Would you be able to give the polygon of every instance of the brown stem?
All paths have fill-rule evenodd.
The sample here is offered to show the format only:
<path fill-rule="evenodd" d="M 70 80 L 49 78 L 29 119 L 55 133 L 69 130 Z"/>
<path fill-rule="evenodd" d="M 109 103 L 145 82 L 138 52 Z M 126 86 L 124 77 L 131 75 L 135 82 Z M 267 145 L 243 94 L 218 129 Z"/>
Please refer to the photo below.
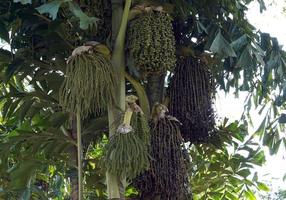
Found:
<path fill-rule="evenodd" d="M 149 100 L 150 108 L 152 108 L 156 103 L 156 102 L 160 103 L 163 101 L 164 93 L 164 86 L 165 78 L 166 74 L 164 73 L 165 74 L 153 75 L 149 75 L 147 78 L 147 85 L 146 89 L 148 98 Z"/>
<path fill-rule="evenodd" d="M 78 178 L 76 168 L 72 169 L 69 175 L 71 188 L 71 194 L 70 199 L 73 200 L 78 200 L 78 193 L 79 189 L 78 184 Z M 77 150 L 76 146 L 72 146 L 69 151 L 70 157 L 72 164 L 72 166 L 77 166 Z M 76 120 L 74 119 L 72 121 L 72 125 L 71 136 L 75 141 L 77 137 L 76 124 Z"/>
<path fill-rule="evenodd" d="M 71 190 L 71 194 L 70 199 L 73 200 L 78 200 L 78 190 L 79 188 L 78 183 L 77 176 L 71 176 L 70 178 Z M 76 170 L 73 172 L 76 173 Z M 75 153 L 76 155 L 76 152 Z"/>

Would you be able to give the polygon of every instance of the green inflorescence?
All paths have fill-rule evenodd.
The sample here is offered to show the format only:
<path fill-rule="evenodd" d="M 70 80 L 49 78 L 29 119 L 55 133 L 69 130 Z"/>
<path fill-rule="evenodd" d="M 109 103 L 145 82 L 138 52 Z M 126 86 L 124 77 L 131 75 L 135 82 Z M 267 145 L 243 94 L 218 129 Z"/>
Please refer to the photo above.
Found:
<path fill-rule="evenodd" d="M 142 113 L 136 113 L 134 114 L 133 114 L 131 122 L 132 127 L 134 127 L 135 133 L 141 139 L 145 145 L 149 146 L 150 144 L 150 130 L 147 117 Z"/>
<path fill-rule="evenodd" d="M 172 25 L 172 19 L 167 13 L 155 11 L 151 11 L 141 15 L 137 18 L 132 21 L 128 32 L 129 38 L 128 45 L 131 56 L 134 58 L 135 65 L 143 75 L 154 74 L 159 74 L 164 73 L 168 70 L 172 69 L 175 65 L 176 61 L 175 50 L 175 40 Z"/>
<path fill-rule="evenodd" d="M 82 118 L 84 118 L 88 115 L 92 113 L 99 113 L 105 110 L 108 102 L 113 100 L 113 93 L 115 82 L 114 72 L 113 72 L 110 61 L 103 55 L 97 52 L 85 52 L 83 53 L 72 57 L 67 65 L 65 76 L 66 74 L 66 77 L 61 88 L 60 89 L 59 100 L 64 109 L 72 113 L 80 112 Z"/>
<path fill-rule="evenodd" d="M 105 153 L 104 160 L 106 168 L 110 173 L 115 175 L 119 177 L 125 177 L 130 180 L 137 176 L 145 170 L 149 168 L 149 156 L 147 147 L 137 135 L 132 131 L 128 133 L 121 133 L 117 132 L 116 134 L 111 137 L 109 142 L 105 148 Z"/>

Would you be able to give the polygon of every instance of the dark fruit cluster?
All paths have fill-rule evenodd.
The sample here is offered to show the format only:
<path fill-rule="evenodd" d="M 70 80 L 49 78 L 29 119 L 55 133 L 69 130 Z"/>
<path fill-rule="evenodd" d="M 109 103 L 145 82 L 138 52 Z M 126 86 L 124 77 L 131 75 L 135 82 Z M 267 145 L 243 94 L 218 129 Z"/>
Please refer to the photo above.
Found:
<path fill-rule="evenodd" d="M 142 191 L 141 195 L 141 199 L 155 199 L 178 200 L 188 200 L 192 199 L 191 195 L 191 191 L 189 191 L 189 184 L 187 168 L 188 162 L 188 155 L 185 149 L 183 139 L 180 132 L 180 123 L 176 118 L 169 116 L 164 117 L 159 117 L 158 120 L 153 120 L 150 124 L 151 136 L 150 157 L 151 155 L 150 166 L 150 170 L 138 177 L 134 182 L 135 187 Z"/>
<path fill-rule="evenodd" d="M 212 78 L 208 69 L 199 58 L 189 57 L 180 57 L 172 78 L 169 90 L 170 103 L 169 106 L 170 114 L 177 118 L 182 123 L 181 130 L 182 135 L 186 141 L 189 141 L 193 143 L 205 142 L 215 133 L 215 116 L 213 108 L 213 102 L 214 88 Z"/>

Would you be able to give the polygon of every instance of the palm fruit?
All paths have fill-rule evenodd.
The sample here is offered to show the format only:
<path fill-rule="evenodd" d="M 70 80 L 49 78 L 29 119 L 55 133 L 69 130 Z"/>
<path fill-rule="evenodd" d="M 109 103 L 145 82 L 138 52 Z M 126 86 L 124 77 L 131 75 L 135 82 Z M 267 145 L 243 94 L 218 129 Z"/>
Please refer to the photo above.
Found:
<path fill-rule="evenodd" d="M 162 11 L 151 9 L 146 9 L 143 13 L 133 20 L 131 21 L 128 32 L 128 46 L 129 52 L 134 61 L 135 66 L 144 77 L 150 74 L 164 74 L 168 70 L 175 66 L 176 61 L 175 50 L 175 40 L 172 25 L 172 18 L 166 13 Z"/>
<path fill-rule="evenodd" d="M 108 102 L 113 101 L 113 97 L 115 82 L 115 76 L 111 66 L 111 62 L 106 54 L 106 52 L 102 53 L 97 50 L 105 49 L 107 48 L 97 48 L 97 42 L 95 46 L 81 46 L 75 49 L 72 54 L 69 58 L 67 64 L 65 75 L 65 79 L 60 89 L 59 100 L 64 109 L 72 113 L 77 113 L 78 111 L 83 119 L 92 113 L 99 113 L 105 110 Z"/>
<path fill-rule="evenodd" d="M 166 106 L 160 104 L 156 104 L 152 112 L 152 121 L 150 124 L 151 136 L 150 155 L 152 159 L 150 161 L 150 170 L 138 177 L 134 182 L 135 187 L 141 192 L 141 199 L 183 200 L 191 200 L 192 198 L 187 170 L 188 161 L 188 156 L 185 150 L 183 140 L 180 133 L 180 122 L 174 117 L 166 115 L 167 110 Z"/>
<path fill-rule="evenodd" d="M 105 164 L 106 168 L 110 173 L 115 175 L 119 177 L 126 177 L 130 179 L 134 178 L 149 167 L 149 159 L 148 152 L 146 147 L 140 138 L 136 135 L 132 129 L 127 133 L 123 131 L 128 129 L 121 126 L 118 130 L 117 133 L 111 136 L 109 143 L 105 146 Z"/>
<path fill-rule="evenodd" d="M 135 102 L 132 94 L 131 96 L 126 96 L 127 108 L 124 117 L 123 123 L 118 127 L 117 131 L 110 139 L 108 143 L 105 148 L 104 159 L 105 165 L 108 172 L 115 175 L 119 177 L 125 177 L 130 180 L 136 177 L 149 168 L 149 155 L 148 151 L 149 137 L 149 130 L 148 125 L 145 120 L 142 112 L 139 106 Z M 130 125 L 133 113 L 134 112 L 139 114 L 134 117 L 136 118 L 133 127 Z"/>
<path fill-rule="evenodd" d="M 133 114 L 131 122 L 132 127 L 134 127 L 134 130 L 135 132 L 145 145 L 149 146 L 150 144 L 150 130 L 147 117 L 142 112 L 138 112 Z"/>
<path fill-rule="evenodd" d="M 193 143 L 206 142 L 215 132 L 215 114 L 212 106 L 213 104 L 214 88 L 212 78 L 209 70 L 208 69 L 199 58 L 189 57 L 181 57 L 178 61 L 177 65 L 174 71 L 169 90 L 169 94 L 170 100 L 169 104 L 170 114 L 177 118 L 182 124 L 180 128 L 182 135 L 185 140 Z"/>

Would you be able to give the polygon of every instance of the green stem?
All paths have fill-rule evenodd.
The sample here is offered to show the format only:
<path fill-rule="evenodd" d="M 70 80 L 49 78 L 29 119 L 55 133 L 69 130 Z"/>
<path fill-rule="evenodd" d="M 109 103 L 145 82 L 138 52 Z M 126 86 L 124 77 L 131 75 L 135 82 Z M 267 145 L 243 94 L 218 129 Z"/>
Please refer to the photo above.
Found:
<path fill-rule="evenodd" d="M 69 133 L 68 132 L 63 125 L 60 127 L 60 129 L 63 133 L 65 136 L 69 137 Z"/>
<path fill-rule="evenodd" d="M 116 53 L 120 53 L 124 54 L 124 48 L 126 32 L 128 20 L 129 13 L 131 5 L 132 0 L 126 0 L 124 9 L 123 14 L 119 31 L 115 42 L 114 51 Z M 124 67 L 123 65 L 122 67 Z"/>
<path fill-rule="evenodd" d="M 125 71 L 125 54 L 124 56 L 125 51 L 124 47 L 125 41 L 125 36 L 127 27 L 129 11 L 130 9 L 132 0 L 125 0 L 125 6 L 123 11 L 122 18 L 121 17 L 121 8 L 117 8 L 113 10 L 113 33 L 118 33 L 116 37 L 113 51 L 113 55 L 111 61 L 117 76 L 117 85 L 114 92 L 116 97 L 114 104 L 108 106 L 109 131 L 109 136 L 115 135 L 116 128 L 120 124 L 115 124 L 116 121 L 120 121 L 117 119 L 120 118 L 121 114 L 125 109 L 125 75 L 124 77 Z M 117 199 L 124 198 L 124 185 L 121 189 L 120 187 L 126 181 L 122 180 L 108 172 L 107 171 L 106 176 L 108 199 Z M 118 31 L 118 18 L 122 19 L 121 20 L 120 26 Z M 112 1 L 114 5 L 118 5 L 118 1 Z"/>
<path fill-rule="evenodd" d="M 133 114 L 133 110 L 129 107 L 128 107 L 125 112 L 123 124 L 128 125 L 130 126 L 131 120 Z"/>
<path fill-rule="evenodd" d="M 78 111 L 76 115 L 77 125 L 77 156 L 78 164 L 77 162 L 78 168 L 78 192 L 79 200 L 83 200 L 83 189 L 82 172 L 82 148 L 81 131 L 81 121 L 80 112 Z"/>

